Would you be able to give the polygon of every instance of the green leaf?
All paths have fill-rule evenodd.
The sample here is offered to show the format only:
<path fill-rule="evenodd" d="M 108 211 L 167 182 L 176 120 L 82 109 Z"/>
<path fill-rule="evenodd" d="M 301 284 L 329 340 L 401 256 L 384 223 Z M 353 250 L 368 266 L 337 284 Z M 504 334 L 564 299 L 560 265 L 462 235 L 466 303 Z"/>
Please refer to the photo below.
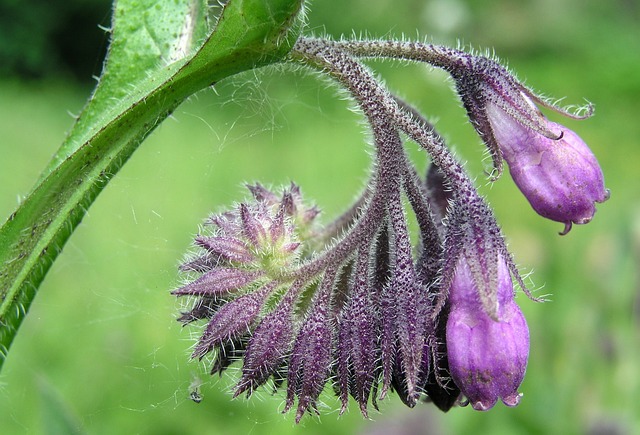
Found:
<path fill-rule="evenodd" d="M 41 180 L 90 138 L 95 128 L 103 124 L 114 110 L 126 107 L 126 102 L 137 83 L 145 80 L 150 74 L 168 64 L 184 58 L 207 36 L 206 0 L 180 0 L 159 2 L 155 0 L 119 0 L 115 5 L 111 34 L 111 40 L 104 70 L 94 92 L 69 135 L 45 170 L 41 173 Z"/>
<path fill-rule="evenodd" d="M 180 45 L 189 20 L 204 20 L 201 6 L 181 0 L 153 1 L 119 0 L 115 10 L 112 45 L 103 78 L 73 130 L 48 167 L 41 181 L 0 229 L 0 368 L 16 332 L 44 276 L 93 201 L 150 132 L 190 95 L 231 75 L 282 60 L 290 50 L 297 36 L 302 0 L 229 0 L 214 29 L 194 53 L 167 64 Z M 180 16 L 180 20 L 159 20 L 151 19 L 169 13 Z M 193 39 L 203 27 L 202 23 L 193 25 Z M 149 11 L 157 6 L 159 2 L 162 12 L 156 16 Z M 181 4 L 183 8 L 171 9 L 175 4 Z"/>

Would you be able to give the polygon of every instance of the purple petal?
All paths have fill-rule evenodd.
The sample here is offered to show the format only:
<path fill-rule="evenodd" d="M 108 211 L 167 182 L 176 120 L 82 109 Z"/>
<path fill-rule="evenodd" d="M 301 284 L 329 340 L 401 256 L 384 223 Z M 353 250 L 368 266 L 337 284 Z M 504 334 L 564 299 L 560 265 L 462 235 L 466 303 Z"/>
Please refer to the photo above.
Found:
<path fill-rule="evenodd" d="M 461 260 L 451 291 L 451 309 L 447 323 L 447 349 L 449 366 L 452 378 L 476 410 L 487 410 L 494 406 L 499 398 L 508 406 L 515 406 L 519 400 L 518 388 L 524 377 L 529 349 L 529 334 L 527 325 L 523 315 L 513 299 L 513 286 L 508 269 L 504 261 L 500 261 L 498 269 L 498 297 L 499 305 L 496 320 L 492 319 L 477 300 L 474 294 L 477 290 L 470 271 L 465 262 Z"/>

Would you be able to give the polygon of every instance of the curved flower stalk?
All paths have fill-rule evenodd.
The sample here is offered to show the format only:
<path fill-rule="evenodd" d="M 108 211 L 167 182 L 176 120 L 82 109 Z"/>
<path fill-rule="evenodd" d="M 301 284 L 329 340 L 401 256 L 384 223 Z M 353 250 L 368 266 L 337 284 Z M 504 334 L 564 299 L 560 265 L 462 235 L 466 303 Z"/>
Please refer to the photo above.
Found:
<path fill-rule="evenodd" d="M 598 165 L 569 131 L 554 137 L 556 125 L 544 119 L 530 101 L 528 91 L 499 67 L 474 68 L 486 61 L 456 50 L 418 45 L 335 42 L 301 38 L 292 49 L 292 60 L 331 76 L 350 93 L 368 122 L 375 143 L 375 166 L 360 198 L 342 216 L 323 226 L 317 223 L 318 208 L 307 206 L 296 184 L 275 192 L 257 184 L 249 187 L 253 199 L 208 219 L 207 224 L 215 229 L 194 239 L 200 253 L 180 268 L 197 276 L 172 294 L 196 298 L 191 308 L 178 319 L 183 323 L 206 320 L 203 334 L 193 350 L 192 358 L 211 358 L 211 373 L 221 373 L 236 360 L 242 360 L 242 374 L 233 395 L 250 394 L 270 380 L 276 389 L 286 383 L 285 412 L 295 408 L 296 423 L 308 412 L 318 412 L 317 401 L 329 383 L 346 411 L 351 395 L 364 416 L 392 391 L 410 408 L 425 399 L 445 412 L 457 403 L 471 403 L 475 410 L 489 410 L 501 399 L 508 406 L 518 405 L 529 351 L 529 327 L 514 300 L 514 281 L 532 299 L 521 278 L 492 211 L 437 132 L 416 109 L 388 92 L 354 56 L 383 55 L 426 61 L 449 70 L 468 92 L 462 92 L 471 120 L 494 151 L 497 168 L 504 156 L 517 183 L 528 198 L 538 185 L 563 183 L 551 174 L 559 163 L 546 164 L 521 176 L 515 172 L 532 146 L 544 147 L 540 152 L 553 154 L 559 144 L 578 155 L 566 170 L 589 180 L 583 190 L 592 195 L 568 208 L 562 216 L 550 214 L 543 205 L 535 209 L 545 216 L 567 223 L 584 223 L 588 217 L 574 217 L 581 213 L 592 214 L 592 202 L 601 200 L 604 191 Z M 423 147 L 432 162 L 425 177 L 420 177 L 403 149 L 402 133 Z M 406 211 L 413 213 L 418 224 L 417 236 L 410 234 Z M 559 195 L 576 197 L 568 180 Z M 589 165 L 580 176 L 575 166 Z M 501 80 L 492 80 L 494 68 Z M 552 187 L 546 186 L 547 198 Z"/>

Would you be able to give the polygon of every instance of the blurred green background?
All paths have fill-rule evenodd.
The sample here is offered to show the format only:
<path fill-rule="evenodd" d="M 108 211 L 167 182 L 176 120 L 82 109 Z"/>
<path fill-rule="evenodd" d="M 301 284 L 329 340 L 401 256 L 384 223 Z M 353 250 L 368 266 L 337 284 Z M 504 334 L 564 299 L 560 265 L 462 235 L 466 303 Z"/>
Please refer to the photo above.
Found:
<path fill-rule="evenodd" d="M 444 74 L 422 66 L 372 62 L 388 84 L 431 116 L 467 165 L 495 210 L 519 265 L 531 272 L 537 294 L 551 294 L 551 302 L 540 305 L 518 296 L 531 328 L 531 356 L 520 406 L 512 410 L 501 405 L 486 414 L 459 407 L 443 415 L 427 404 L 408 410 L 393 396 L 381 404 L 381 412 L 364 422 L 353 403 L 347 415 L 338 417 L 338 402 L 327 393 L 320 418 L 308 417 L 297 427 L 291 415 L 281 415 L 284 395 L 261 391 L 250 400 L 231 400 L 230 389 L 238 367 L 219 378 L 208 376 L 205 365 L 187 360 L 197 329 L 183 328 L 174 320 L 181 305 L 168 292 L 181 282 L 176 269 L 204 217 L 244 197 L 243 183 L 257 180 L 274 186 L 294 180 L 322 207 L 325 222 L 345 208 L 361 188 L 371 161 L 359 117 L 348 110 L 349 104 L 327 82 L 288 68 L 270 68 L 237 76 L 191 98 L 148 139 L 97 200 L 47 276 L 14 343 L 0 377 L 0 433 L 65 433 L 64 420 L 91 434 L 397 433 L 402 434 L 491 433 L 640 434 L 640 304 L 638 274 L 640 247 L 640 121 L 640 2 L 633 0 L 496 0 L 356 0 L 312 2 L 308 13 L 309 31 L 317 34 L 425 37 L 439 43 L 472 45 L 475 49 L 492 49 L 534 89 L 579 105 L 585 97 L 596 104 L 596 117 L 583 122 L 556 119 L 578 132 L 599 157 L 612 196 L 588 226 L 577 226 L 565 238 L 557 235 L 563 226 L 537 217 L 506 175 L 491 186 L 481 172 L 489 163 Z M 108 25 L 110 5 L 102 0 L 59 3 L 0 1 L 0 218 L 11 213 L 70 129 L 93 85 L 90 75 L 99 73 L 107 38 L 97 25 Z M 204 399 L 199 405 L 188 399 L 191 387 L 198 384 Z M 426 159 L 409 144 L 422 168 Z"/>

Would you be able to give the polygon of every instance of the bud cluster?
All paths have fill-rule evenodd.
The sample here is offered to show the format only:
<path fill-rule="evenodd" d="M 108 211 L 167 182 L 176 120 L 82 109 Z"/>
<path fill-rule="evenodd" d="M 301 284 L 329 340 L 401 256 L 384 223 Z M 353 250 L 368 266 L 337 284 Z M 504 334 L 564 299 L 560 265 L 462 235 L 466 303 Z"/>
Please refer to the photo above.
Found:
<path fill-rule="evenodd" d="M 178 296 L 190 295 L 195 303 L 178 319 L 185 324 L 205 319 L 206 326 L 193 351 L 192 358 L 211 357 L 211 373 L 221 373 L 232 363 L 242 359 L 242 373 L 233 395 L 250 394 L 270 380 L 276 389 L 286 383 L 285 412 L 296 407 L 296 422 L 308 411 L 317 411 L 318 398 L 326 386 L 330 385 L 346 410 L 351 395 L 364 415 L 392 390 L 408 407 L 427 399 L 445 412 L 456 404 L 470 403 L 475 410 L 489 410 L 500 400 L 508 406 L 518 405 L 529 352 L 529 329 L 515 298 L 514 283 L 535 300 L 523 283 L 493 213 L 435 129 L 416 109 L 387 91 L 357 57 L 390 57 L 425 62 L 450 72 L 471 121 L 490 150 L 498 175 L 505 159 L 515 182 L 539 215 L 564 223 L 566 234 L 574 223 L 588 223 L 595 211 L 594 203 L 608 199 L 601 171 L 592 153 L 575 133 L 546 119 L 533 102 L 548 105 L 493 60 L 442 47 L 417 43 L 336 41 L 300 38 L 292 51 L 291 60 L 330 75 L 353 97 L 369 124 L 375 143 L 375 164 L 364 192 L 348 211 L 324 227 L 315 222 L 319 209 L 306 205 L 296 184 L 276 193 L 258 184 L 249 187 L 252 199 L 207 220 L 206 227 L 214 229 L 194 239 L 202 253 L 181 266 L 182 271 L 197 274 L 197 278 L 172 293 Z M 432 160 L 427 174 L 422 178 L 406 155 L 401 134 L 418 143 Z M 419 236 L 414 241 L 408 229 L 407 210 L 416 215 Z"/>

